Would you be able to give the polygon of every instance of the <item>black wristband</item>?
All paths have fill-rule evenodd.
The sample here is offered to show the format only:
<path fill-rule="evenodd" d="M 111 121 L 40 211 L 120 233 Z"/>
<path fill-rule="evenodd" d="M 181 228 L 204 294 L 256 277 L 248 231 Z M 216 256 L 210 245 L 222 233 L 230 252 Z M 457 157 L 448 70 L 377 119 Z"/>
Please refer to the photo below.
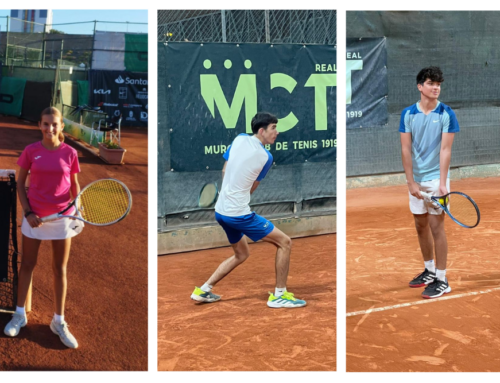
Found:
<path fill-rule="evenodd" d="M 31 211 L 29 211 L 24 214 L 25 218 L 27 218 L 30 214 L 34 214 L 33 211 L 29 210 Z"/>

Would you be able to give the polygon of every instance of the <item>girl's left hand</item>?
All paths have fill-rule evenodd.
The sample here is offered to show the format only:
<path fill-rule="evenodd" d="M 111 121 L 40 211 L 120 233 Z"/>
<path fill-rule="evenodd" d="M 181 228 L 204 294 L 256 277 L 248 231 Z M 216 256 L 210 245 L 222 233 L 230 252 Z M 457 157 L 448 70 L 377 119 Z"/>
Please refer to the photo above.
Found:
<path fill-rule="evenodd" d="M 43 223 L 40 218 L 36 214 L 32 213 L 27 216 L 26 218 L 28 223 L 32 228 L 36 228 L 42 226 L 43 224 Z"/>

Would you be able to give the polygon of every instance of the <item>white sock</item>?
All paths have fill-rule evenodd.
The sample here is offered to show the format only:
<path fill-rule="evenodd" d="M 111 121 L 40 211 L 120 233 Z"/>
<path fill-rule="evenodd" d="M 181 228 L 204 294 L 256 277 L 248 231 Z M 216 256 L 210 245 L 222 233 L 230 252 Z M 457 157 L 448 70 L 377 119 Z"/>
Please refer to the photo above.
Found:
<path fill-rule="evenodd" d="M 211 292 L 211 291 L 213 288 L 213 286 L 206 283 L 202 285 L 200 289 L 205 292 Z"/>
<path fill-rule="evenodd" d="M 55 313 L 54 314 L 54 321 L 58 324 L 60 324 L 64 322 L 64 315 L 59 315 Z"/>
<path fill-rule="evenodd" d="M 446 270 L 447 269 L 443 270 L 436 269 L 436 275 L 437 279 L 441 280 L 442 281 L 446 281 Z"/>
<path fill-rule="evenodd" d="M 428 271 L 435 273 L 436 272 L 435 267 L 434 260 L 429 260 L 431 261 L 424 261 L 425 267 Z"/>
<path fill-rule="evenodd" d="M 26 317 L 25 307 L 22 307 L 16 306 L 16 313 L 17 313 Z"/>
<path fill-rule="evenodd" d="M 275 290 L 275 297 L 279 297 L 283 295 L 283 293 L 287 291 L 286 288 L 287 287 L 280 288 L 276 287 Z"/>

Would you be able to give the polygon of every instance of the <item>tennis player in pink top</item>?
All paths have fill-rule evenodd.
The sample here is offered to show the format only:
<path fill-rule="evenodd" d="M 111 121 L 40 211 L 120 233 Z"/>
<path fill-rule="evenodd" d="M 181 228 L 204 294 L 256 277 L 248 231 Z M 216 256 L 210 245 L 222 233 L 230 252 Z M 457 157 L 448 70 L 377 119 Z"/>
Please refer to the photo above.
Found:
<path fill-rule="evenodd" d="M 18 194 L 24 213 L 24 218 L 21 226 L 23 247 L 22 263 L 19 273 L 17 307 L 12 319 L 6 326 L 4 332 L 7 336 L 16 337 L 22 328 L 28 324 L 25 308 L 26 300 L 34 269 L 36 265 L 40 245 L 42 240 L 52 241 L 53 257 L 55 312 L 50 327 L 53 332 L 59 336 L 63 344 L 70 348 L 77 348 L 78 344 L 75 338 L 69 331 L 68 326 L 64 319 L 64 310 L 67 286 L 66 270 L 71 246 L 71 239 L 82 231 L 83 223 L 77 220 L 65 219 L 42 223 L 41 218 L 58 212 L 68 205 L 81 190 L 76 176 L 80 171 L 76 150 L 64 143 L 64 136 L 62 132 L 64 125 L 62 115 L 58 109 L 50 107 L 42 110 L 39 126 L 43 136 L 42 140 L 26 147 L 17 162 L 20 167 L 18 181 Z M 29 173 L 30 179 L 28 191 L 24 188 Z M 74 214 L 71 210 L 67 215 Z"/>

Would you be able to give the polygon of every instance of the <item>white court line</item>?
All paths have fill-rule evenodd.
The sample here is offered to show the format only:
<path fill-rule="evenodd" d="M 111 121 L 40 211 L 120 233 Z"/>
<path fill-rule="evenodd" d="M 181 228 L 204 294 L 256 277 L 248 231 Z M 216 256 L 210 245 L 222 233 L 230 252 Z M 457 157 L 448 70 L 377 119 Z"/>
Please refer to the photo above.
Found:
<path fill-rule="evenodd" d="M 488 290 L 472 292 L 454 295 L 448 296 L 432 299 L 428 299 L 400 304 L 395 305 L 376 308 L 366 310 L 347 313 L 346 316 L 347 317 L 367 314 L 370 313 L 384 311 L 399 308 L 407 307 L 435 302 L 440 301 L 454 299 L 464 297 L 477 295 L 489 293 L 495 291 L 499 291 L 500 287 L 496 287 L 498 288 L 488 289 Z"/>

